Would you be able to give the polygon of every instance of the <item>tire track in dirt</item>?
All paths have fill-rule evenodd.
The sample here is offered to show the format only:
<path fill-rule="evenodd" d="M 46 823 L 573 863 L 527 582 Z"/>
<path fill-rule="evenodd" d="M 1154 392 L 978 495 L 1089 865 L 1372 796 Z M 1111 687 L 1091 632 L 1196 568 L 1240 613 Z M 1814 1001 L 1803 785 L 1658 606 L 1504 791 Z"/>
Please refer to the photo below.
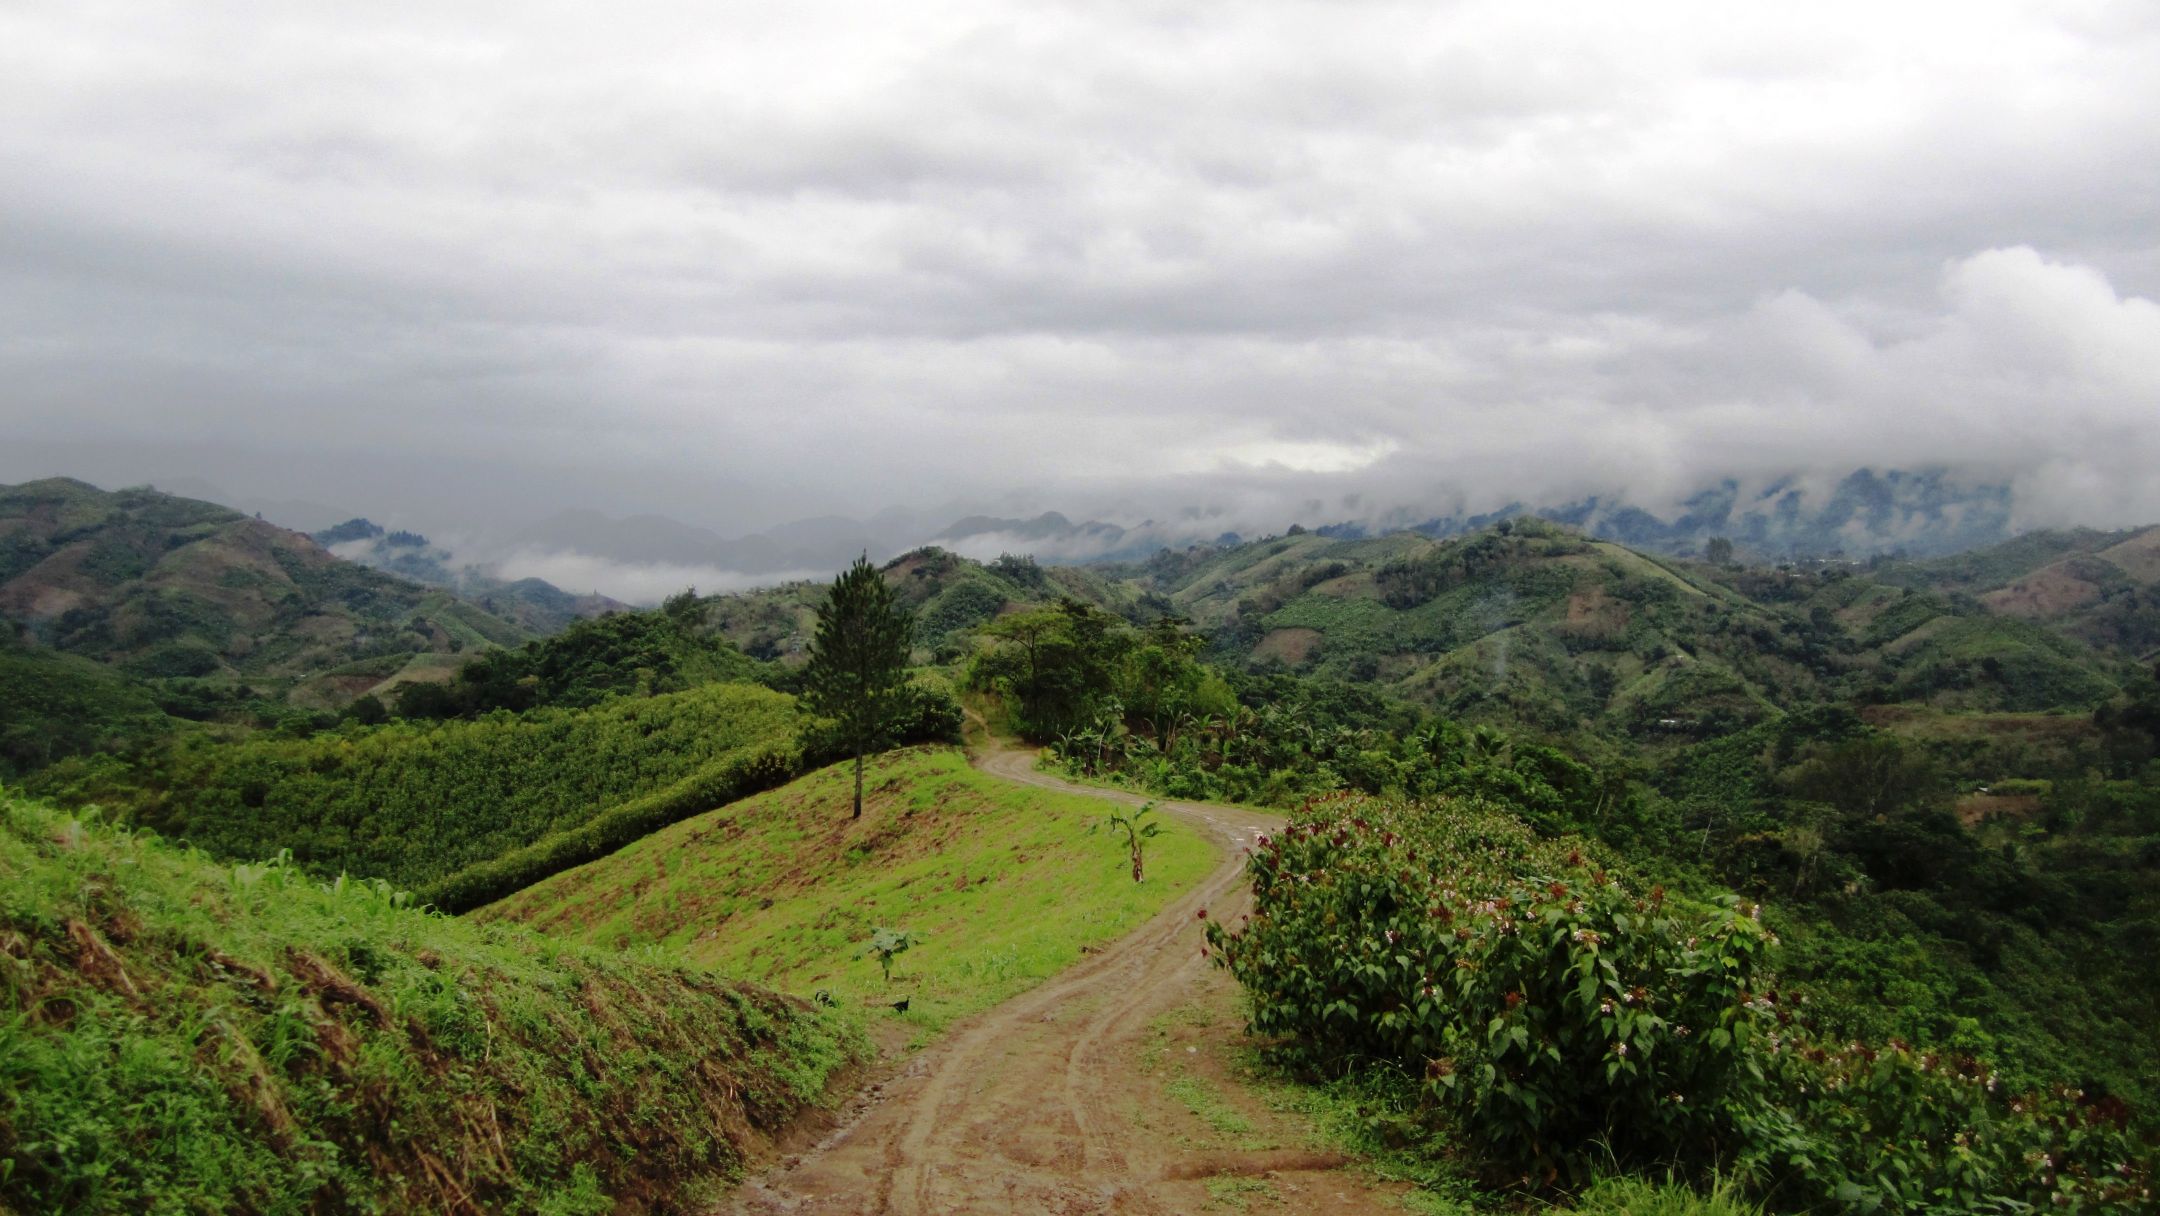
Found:
<path fill-rule="evenodd" d="M 1209 1207 L 1209 1177 L 1264 1174 L 1300 1194 L 1299 1211 L 1330 1213 L 1398 1212 L 1388 1191 L 1334 1170 L 1341 1158 L 1305 1151 L 1199 1152 L 1160 1131 L 1176 1114 L 1158 1079 L 1141 1077 L 1136 1068 L 1151 1023 L 1211 991 L 1228 999 L 1220 982 L 1210 987 L 1199 912 L 1233 919 L 1251 906 L 1243 878 L 1244 853 L 1259 832 L 1280 830 L 1281 817 L 1235 808 L 1155 800 L 1159 808 L 1205 831 L 1223 848 L 1224 861 L 1192 890 L 1142 927 L 1043 984 L 960 1024 L 882 1083 L 873 1084 L 820 1144 L 738 1187 L 719 1211 L 754 1216 L 842 1213 L 1184 1213 Z M 1035 770 L 1036 752 L 1011 748 L 975 753 L 976 766 L 1008 781 L 1134 805 L 1147 800 L 1129 793 L 1078 786 Z"/>

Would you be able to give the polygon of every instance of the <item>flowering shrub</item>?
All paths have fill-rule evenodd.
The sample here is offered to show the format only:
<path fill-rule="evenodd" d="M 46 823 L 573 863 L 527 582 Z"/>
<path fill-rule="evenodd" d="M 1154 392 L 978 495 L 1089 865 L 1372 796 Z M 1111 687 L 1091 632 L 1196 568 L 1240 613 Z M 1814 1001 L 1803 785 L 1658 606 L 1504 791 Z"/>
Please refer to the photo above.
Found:
<path fill-rule="evenodd" d="M 2049 1100 L 1992 1095 L 1984 1068 L 1898 1046 L 1823 1046 L 1811 1041 L 1799 995 L 1778 991 L 1767 963 L 1776 939 L 1759 924 L 1759 908 L 1729 898 L 1714 907 L 1636 890 L 1569 842 L 1542 840 L 1506 811 L 1474 800 L 1417 805 L 1340 794 L 1308 805 L 1279 837 L 1261 838 L 1249 862 L 1256 910 L 1237 928 L 1209 922 L 1210 947 L 1251 993 L 1254 1031 L 1279 1036 L 1323 1068 L 1378 1064 L 1422 1074 L 1434 1104 L 1499 1171 L 1544 1187 L 1619 1163 L 1733 1170 L 1778 1202 L 1800 1207 L 1954 1211 L 2027 1204 L 2090 1209 L 2135 1202 L 2150 1176 L 2118 1129 L 2064 1094 Z"/>

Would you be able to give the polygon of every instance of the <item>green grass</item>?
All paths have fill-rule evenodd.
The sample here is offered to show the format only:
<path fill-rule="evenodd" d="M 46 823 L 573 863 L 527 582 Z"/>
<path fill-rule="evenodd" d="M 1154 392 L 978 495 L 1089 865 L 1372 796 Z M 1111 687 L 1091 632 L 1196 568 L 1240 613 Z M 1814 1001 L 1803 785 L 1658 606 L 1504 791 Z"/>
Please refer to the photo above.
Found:
<path fill-rule="evenodd" d="M 1405 1076 L 1375 1071 L 1323 1081 L 1291 1071 L 1256 1047 L 1247 1047 L 1232 1061 L 1239 1081 L 1271 1110 L 1292 1114 L 1310 1128 L 1313 1147 L 1341 1152 L 1357 1160 L 1361 1169 L 1379 1181 L 1405 1183 L 1415 1188 L 1402 1197 L 1406 1210 L 1437 1215 L 1466 1213 L 1490 1206 L 1491 1195 L 1475 1184 L 1465 1166 L 1454 1157 L 1450 1140 L 1417 1113 L 1423 1101 L 1416 1085 Z"/>
<path fill-rule="evenodd" d="M 558 938 L 624 949 L 656 947 L 660 954 L 798 993 L 827 992 L 846 1009 L 861 1010 L 909 997 L 906 1019 L 926 1034 L 1039 983 L 1144 922 L 1214 867 L 1217 851 L 1192 828 L 1173 820 L 1149 845 L 1146 883 L 1132 884 L 1126 857 L 1108 835 L 1088 832 L 1107 812 L 1100 799 L 1019 786 L 974 771 L 955 748 L 931 747 L 888 753 L 871 761 L 863 819 L 849 820 L 850 771 L 841 764 L 658 832 L 598 862 L 576 868 L 480 911 L 480 919 L 524 921 Z M 914 930 L 925 940 L 897 959 L 889 986 L 863 947 L 878 925 Z"/>
<path fill-rule="evenodd" d="M 1261 1178 L 1229 1176 L 1209 1179 L 1205 1185 L 1211 1206 L 1242 1212 L 1248 1209 L 1253 1198 L 1275 1203 L 1282 1202 L 1282 1195 L 1269 1180 Z"/>
<path fill-rule="evenodd" d="M 1573 1216 L 1760 1216 L 1762 1208 L 1744 1200 L 1730 1184 L 1714 1183 L 1706 1190 L 1698 1190 L 1676 1181 L 1657 1183 L 1634 1177 L 1612 1177 L 1595 1182 L 1565 1207 L 1553 1210 Z"/>
<path fill-rule="evenodd" d="M 231 865 L 0 793 L 0 1211 L 89 1213 L 382 1211 L 597 1212 L 665 1208 L 740 1171 L 744 1151 L 826 1097 L 830 1079 L 865 1049 L 845 1018 L 701 972 L 562 945 L 509 926 L 483 926 L 416 911 L 382 884 L 320 883 L 285 863 Z"/>
<path fill-rule="evenodd" d="M 1229 1105 L 1202 1079 L 1187 1075 L 1179 1075 L 1166 1084 L 1166 1091 L 1215 1132 L 1226 1137 L 1247 1137 L 1255 1130 L 1251 1120 Z"/>

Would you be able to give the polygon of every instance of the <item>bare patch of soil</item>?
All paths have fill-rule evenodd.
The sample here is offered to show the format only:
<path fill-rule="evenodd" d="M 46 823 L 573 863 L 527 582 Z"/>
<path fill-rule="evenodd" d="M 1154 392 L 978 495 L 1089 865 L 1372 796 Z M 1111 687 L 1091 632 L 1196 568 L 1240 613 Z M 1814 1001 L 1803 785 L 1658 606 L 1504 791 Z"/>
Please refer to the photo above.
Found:
<path fill-rule="evenodd" d="M 1955 804 L 1955 812 L 1964 827 L 1973 828 L 1990 819 L 2001 818 L 2014 820 L 2028 818 L 2041 810 L 2041 800 L 2037 795 L 2023 794 L 1989 794 L 1975 793 L 1960 797 Z"/>
<path fill-rule="evenodd" d="M 2006 615 L 2030 619 L 2043 619 L 2055 617 L 2091 603 L 2100 597 L 2101 587 L 2074 575 L 2060 563 L 2045 568 L 2002 588 L 1982 596 L 1980 601 L 1992 611 Z"/>
<path fill-rule="evenodd" d="M 1599 639 L 1614 639 L 1624 636 L 1630 621 L 1630 613 L 1626 603 L 1611 596 L 1601 582 L 1572 593 L 1567 602 L 1563 629 L 1579 637 Z"/>
<path fill-rule="evenodd" d="M 1323 635 L 1318 630 L 1302 627 L 1288 627 L 1271 631 L 1254 647 L 1253 657 L 1257 659 L 1275 658 L 1293 667 L 1301 665 L 1308 661 L 1323 641 Z"/>

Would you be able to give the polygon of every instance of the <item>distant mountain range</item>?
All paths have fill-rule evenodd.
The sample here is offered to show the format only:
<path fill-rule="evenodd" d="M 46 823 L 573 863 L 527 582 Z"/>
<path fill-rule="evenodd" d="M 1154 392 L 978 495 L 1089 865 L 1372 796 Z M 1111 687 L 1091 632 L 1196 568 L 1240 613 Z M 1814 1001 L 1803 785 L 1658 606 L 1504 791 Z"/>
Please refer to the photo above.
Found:
<path fill-rule="evenodd" d="M 2013 496 L 2007 484 L 1966 482 L 1943 470 L 1861 470 L 1853 471 L 1825 490 L 1788 476 L 1751 489 L 1730 478 L 1702 488 L 1662 515 L 1617 497 L 1593 496 L 1557 503 L 1513 502 L 1489 511 L 1433 515 L 1399 509 L 1380 516 L 1326 523 L 1307 529 L 1338 540 L 1411 533 L 1437 539 L 1467 534 L 1509 518 L 1536 517 L 1565 524 L 1591 536 L 1678 556 L 1697 556 L 1717 537 L 1732 542 L 1739 556 L 1756 560 L 1887 556 L 1930 557 L 1996 544 L 2011 537 Z M 1055 563 L 1139 561 L 1164 548 L 1233 547 L 1250 538 L 1187 524 L 1147 522 L 1128 527 L 1095 519 L 1077 523 L 1050 511 L 1032 518 L 967 517 L 931 538 L 932 542 L 981 560 L 1007 550 Z"/>
<path fill-rule="evenodd" d="M 690 584 L 721 591 L 831 573 L 862 553 L 880 562 L 927 543 L 985 562 L 1007 552 L 1051 564 L 1139 561 L 1163 549 L 1226 548 L 1287 527 L 1229 531 L 1198 518 L 1126 523 L 1047 512 L 1027 517 L 970 514 L 941 528 L 910 511 L 892 508 L 865 519 L 823 515 L 737 536 L 654 513 L 620 517 L 574 508 L 526 525 L 491 531 L 447 525 L 457 539 L 414 545 L 376 524 L 365 534 L 330 525 L 322 504 L 222 499 L 290 527 L 302 527 L 349 559 L 471 595 L 543 580 L 587 595 L 561 593 L 560 611 L 575 615 L 606 609 L 610 597 L 648 603 Z M 1752 485 L 1726 478 L 1701 487 L 1672 505 L 1650 510 L 1621 495 L 1594 495 L 1561 502 L 1516 501 L 1485 511 L 1438 514 L 1400 509 L 1359 518 L 1306 520 L 1304 529 L 1341 540 L 1407 533 L 1438 539 L 1470 533 L 1504 519 L 1531 515 L 1568 525 L 1588 535 L 1670 555 L 1698 556 L 1718 537 L 1730 541 L 1741 560 L 1940 556 L 1998 543 L 2013 536 L 2013 493 L 2008 484 L 1965 478 L 1944 470 L 1861 470 L 1827 481 L 1792 476 Z"/>

